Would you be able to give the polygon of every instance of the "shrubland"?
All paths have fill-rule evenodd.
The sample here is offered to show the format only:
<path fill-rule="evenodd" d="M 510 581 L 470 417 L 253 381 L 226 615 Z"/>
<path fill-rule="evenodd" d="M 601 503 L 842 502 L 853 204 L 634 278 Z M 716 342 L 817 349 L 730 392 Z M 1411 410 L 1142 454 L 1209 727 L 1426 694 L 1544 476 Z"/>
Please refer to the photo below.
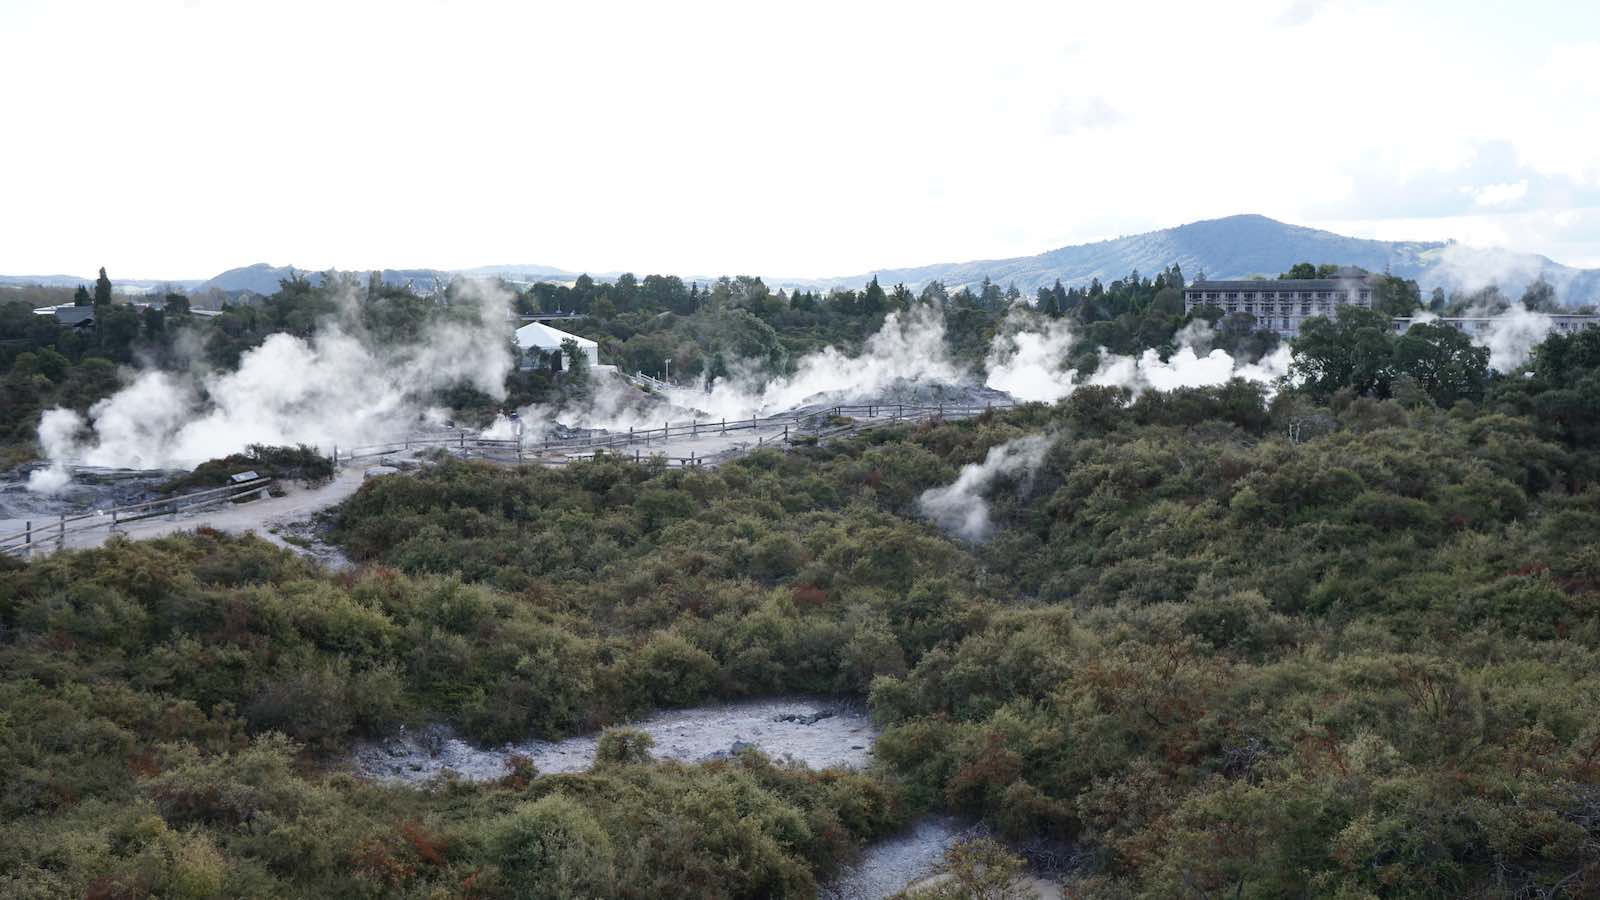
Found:
<path fill-rule="evenodd" d="M 0 887 L 5 896 L 803 896 L 860 847 L 929 808 L 977 816 L 1009 842 L 1045 838 L 1080 848 L 1075 891 L 1094 897 L 1588 896 L 1600 890 L 1600 373 L 1600 332 L 1549 338 L 1524 371 L 1500 378 L 1446 334 L 1419 347 L 1351 316 L 1311 332 L 1296 361 L 1343 360 L 1273 397 L 1246 383 L 1160 393 L 1083 386 L 1057 406 L 1030 405 L 960 423 L 906 424 L 789 452 L 761 451 L 711 470 L 672 470 L 607 458 L 554 470 L 442 461 L 413 475 L 373 477 L 333 518 L 333 537 L 362 568 L 334 575 L 257 540 L 204 533 L 6 563 L 0 581 Z M 482 742 L 594 730 L 658 708 L 787 691 L 865 697 L 884 728 L 868 773 L 806 772 L 749 753 L 698 765 L 648 761 L 639 734 L 611 732 L 590 772 L 546 777 L 517 762 L 499 782 L 390 788 L 345 775 L 339 760 L 354 740 L 441 720 Z M 979 493 L 993 530 L 982 544 L 952 539 L 920 515 L 919 499 L 1006 443 L 1038 435 L 1048 443 L 1036 466 L 996 477 Z M 983 844 L 950 864 L 974 878 L 1011 863 L 1001 847 Z"/>
<path fill-rule="evenodd" d="M 670 630 L 612 637 L 534 599 L 443 576 L 413 578 L 381 566 L 356 577 L 333 577 L 262 541 L 206 533 L 63 554 L 0 573 L 0 768 L 0 894 L 8 897 L 323 896 L 804 896 L 815 891 L 815 878 L 904 820 L 899 787 L 878 776 L 789 768 L 750 752 L 705 765 L 649 764 L 619 735 L 589 773 L 543 777 L 519 763 L 493 784 L 444 783 L 428 791 L 368 784 L 339 772 L 339 750 L 400 723 L 452 715 L 475 736 L 558 735 L 661 703 L 688 702 L 724 689 L 706 652 Z"/>

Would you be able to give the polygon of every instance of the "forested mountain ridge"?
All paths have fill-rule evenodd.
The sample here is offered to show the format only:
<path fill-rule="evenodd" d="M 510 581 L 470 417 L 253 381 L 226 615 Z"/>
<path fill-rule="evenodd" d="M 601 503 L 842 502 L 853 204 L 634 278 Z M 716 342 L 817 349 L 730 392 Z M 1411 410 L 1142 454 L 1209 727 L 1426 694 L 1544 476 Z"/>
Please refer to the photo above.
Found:
<path fill-rule="evenodd" d="M 1541 255 L 1463 245 L 1452 241 L 1383 241 L 1350 237 L 1323 230 L 1288 224 L 1258 215 L 1235 215 L 1109 240 L 1063 247 L 1032 256 L 884 269 L 842 277 L 767 277 L 774 287 L 813 289 L 860 286 L 875 276 L 884 284 L 902 283 L 915 290 L 937 280 L 950 289 L 980 286 L 985 279 L 1029 293 L 1058 281 L 1070 286 L 1112 281 L 1133 271 L 1154 272 L 1174 264 L 1192 276 L 1202 273 L 1213 278 L 1272 277 L 1301 261 L 1350 265 L 1418 281 L 1423 290 L 1475 291 L 1496 283 L 1507 295 L 1515 295 L 1540 278 L 1552 285 L 1567 306 L 1600 300 L 1600 270 L 1569 267 Z M 516 282 L 573 282 L 580 273 L 540 264 L 506 264 L 453 270 L 417 268 L 379 270 L 385 283 L 426 292 L 456 276 L 501 278 Z M 280 281 L 299 273 L 316 283 L 320 276 L 308 270 L 259 263 L 228 270 L 204 281 L 117 280 L 117 286 L 145 290 L 169 283 L 200 294 L 214 289 L 227 293 L 274 294 Z M 40 284 L 70 287 L 93 280 L 68 276 L 0 276 L 0 285 Z M 682 273 L 683 280 L 710 283 L 714 277 Z M 618 273 L 588 273 L 595 278 L 610 278 Z"/>
<path fill-rule="evenodd" d="M 982 283 L 984 277 L 1000 285 L 1013 284 L 1026 293 L 1059 281 L 1070 286 L 1097 279 L 1106 282 L 1135 270 L 1147 272 L 1175 264 L 1191 275 L 1203 273 L 1212 278 L 1272 277 L 1301 260 L 1335 261 L 1418 281 L 1425 291 L 1434 288 L 1474 290 L 1492 281 L 1508 292 L 1517 292 L 1540 276 L 1557 288 L 1570 304 L 1589 302 L 1600 289 L 1600 270 L 1573 269 L 1539 255 L 1470 247 L 1452 242 L 1392 242 L 1349 237 L 1322 230 L 1287 224 L 1259 215 L 1238 215 L 1099 242 L 1063 247 L 1033 256 L 903 268 L 806 283 L 821 286 L 862 283 L 874 274 L 884 283 L 904 283 L 914 288 L 936 280 L 951 288 Z"/>

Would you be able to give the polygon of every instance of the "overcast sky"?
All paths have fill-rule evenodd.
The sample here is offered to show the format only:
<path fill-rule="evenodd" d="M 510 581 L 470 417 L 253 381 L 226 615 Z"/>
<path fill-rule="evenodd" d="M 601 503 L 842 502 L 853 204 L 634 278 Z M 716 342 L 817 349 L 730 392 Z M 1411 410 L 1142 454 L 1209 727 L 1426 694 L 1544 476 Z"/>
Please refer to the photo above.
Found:
<path fill-rule="evenodd" d="M 0 2 L 0 273 L 85 274 L 104 264 L 115 277 L 200 278 L 253 262 L 353 269 L 535 263 L 581 270 L 828 277 L 888 267 L 1018 255 L 1246 211 L 1374 238 L 1446 238 L 1544 253 L 1571 265 L 1600 266 L 1600 3 L 1550 0 L 1401 2 L 1283 0 L 1085 3 L 683 3 L 259 2 Z"/>

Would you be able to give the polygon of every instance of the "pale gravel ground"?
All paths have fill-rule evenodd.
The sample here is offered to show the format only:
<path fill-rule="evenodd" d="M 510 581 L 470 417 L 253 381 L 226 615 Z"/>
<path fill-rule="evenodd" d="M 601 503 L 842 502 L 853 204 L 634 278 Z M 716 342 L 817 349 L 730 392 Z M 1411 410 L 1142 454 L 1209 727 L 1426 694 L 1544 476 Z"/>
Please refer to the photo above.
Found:
<path fill-rule="evenodd" d="M 878 732 L 863 709 L 822 699 L 788 698 L 727 703 L 684 710 L 666 710 L 625 726 L 648 732 L 656 741 L 652 754 L 658 758 L 697 761 L 727 755 L 737 743 L 751 745 L 774 758 L 791 758 L 814 769 L 833 767 L 864 768 L 870 760 L 870 748 Z M 586 770 L 593 761 L 598 733 L 554 741 L 529 740 L 481 749 L 437 726 L 358 746 L 353 756 L 353 766 L 360 775 L 384 781 L 419 784 L 448 771 L 468 780 L 490 780 L 507 774 L 506 761 L 514 754 L 528 757 L 541 774 Z M 823 711 L 833 714 L 809 724 L 778 720 L 781 716 L 812 715 Z"/>
<path fill-rule="evenodd" d="M 164 516 L 117 525 L 115 529 L 99 528 L 68 534 L 65 542 L 67 549 L 81 549 L 101 546 L 115 533 L 136 540 L 151 539 L 205 527 L 232 534 L 254 533 L 263 539 L 301 554 L 338 566 L 343 556 L 327 546 L 307 548 L 290 543 L 274 532 L 302 533 L 306 529 L 296 524 L 309 522 L 317 513 L 336 505 L 355 493 L 364 480 L 364 466 L 344 467 L 329 484 L 308 489 L 295 484 L 286 484 L 284 497 L 265 497 L 242 503 L 222 503 L 192 511 L 186 511 L 175 517 Z M 55 550 L 53 540 L 34 549 L 35 557 Z"/>
<path fill-rule="evenodd" d="M 976 831 L 971 821 L 949 816 L 929 816 L 916 822 L 904 832 L 866 848 L 861 858 L 819 891 L 819 900 L 877 900 L 888 897 L 914 883 L 932 876 L 946 849 L 962 836 Z"/>

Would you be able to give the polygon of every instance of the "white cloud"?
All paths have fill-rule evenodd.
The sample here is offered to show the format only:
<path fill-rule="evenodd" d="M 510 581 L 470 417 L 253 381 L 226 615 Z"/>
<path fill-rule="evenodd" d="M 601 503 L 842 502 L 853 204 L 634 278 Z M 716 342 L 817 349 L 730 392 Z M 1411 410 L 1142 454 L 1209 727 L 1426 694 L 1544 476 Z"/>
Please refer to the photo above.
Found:
<path fill-rule="evenodd" d="M 1124 4 L 813 3 L 565 4 L 390 2 L 175 2 L 0 5 L 0 83 L 26 87 L 0 93 L 0 112 L 19 134 L 0 145 L 5 217 L 0 217 L 0 271 L 91 271 L 102 263 L 122 277 L 197 277 L 262 259 L 308 267 L 445 266 L 524 261 L 598 270 L 826 275 L 941 261 L 1012 255 L 1246 210 L 1294 221 L 1371 217 L 1353 202 L 1351 168 L 1369 157 L 1399 185 L 1466 165 L 1485 142 L 1506 141 L 1526 171 L 1453 185 L 1531 182 L 1526 202 L 1553 213 L 1572 205 L 1540 194 L 1540 175 L 1600 185 L 1600 145 L 1587 52 L 1600 30 L 1600 5 L 1521 5 L 1513 17 L 1486 1 L 1445 5 L 1247 0 L 1215 5 L 1139 0 Z M 1381 219 L 1440 214 L 1400 208 Z"/>
<path fill-rule="evenodd" d="M 1463 190 L 1472 196 L 1475 204 L 1481 207 L 1502 207 L 1512 205 L 1526 198 L 1528 194 L 1529 184 L 1525 179 L 1517 182 L 1482 186 L 1475 188 L 1467 188 Z"/>
<path fill-rule="evenodd" d="M 1050 129 L 1052 134 L 1065 136 L 1084 130 L 1106 127 L 1121 121 L 1122 115 L 1101 97 L 1094 97 L 1085 101 L 1071 98 L 1063 99 L 1057 106 L 1051 116 Z"/>

